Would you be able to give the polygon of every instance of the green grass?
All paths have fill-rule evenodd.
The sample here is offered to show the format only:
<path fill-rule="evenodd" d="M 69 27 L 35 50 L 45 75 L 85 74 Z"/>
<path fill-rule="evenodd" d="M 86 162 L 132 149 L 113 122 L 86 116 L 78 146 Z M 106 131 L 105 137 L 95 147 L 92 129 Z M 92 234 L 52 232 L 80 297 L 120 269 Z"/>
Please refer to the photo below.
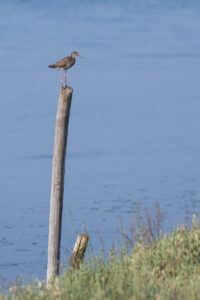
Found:
<path fill-rule="evenodd" d="M 84 262 L 79 270 L 72 272 L 65 270 L 62 276 L 53 282 L 49 289 L 45 289 L 45 283 L 40 281 L 32 285 L 27 285 L 20 287 L 16 285 L 9 290 L 6 296 L 0 295 L 0 299 L 38 299 L 48 299 L 85 300 L 94 299 L 112 300 L 110 299 L 121 300 L 147 299 L 162 300 L 167 299 L 196 300 L 200 299 L 200 227 L 197 219 L 193 218 L 192 226 L 185 226 L 159 238 L 155 237 L 151 239 L 142 238 L 143 233 L 140 226 L 135 236 L 136 244 L 127 252 L 127 238 L 125 238 L 125 247 L 117 254 L 111 251 L 108 261 L 100 257 Z"/>

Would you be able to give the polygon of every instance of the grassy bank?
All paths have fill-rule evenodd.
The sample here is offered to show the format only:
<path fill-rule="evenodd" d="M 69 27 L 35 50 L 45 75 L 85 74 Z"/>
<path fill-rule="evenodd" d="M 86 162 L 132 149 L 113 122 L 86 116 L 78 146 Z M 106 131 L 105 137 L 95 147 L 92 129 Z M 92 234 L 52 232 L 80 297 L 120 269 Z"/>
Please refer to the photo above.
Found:
<path fill-rule="evenodd" d="M 184 226 L 160 238 L 148 239 L 141 232 L 135 236 L 137 242 L 127 255 L 126 245 L 119 255 L 112 250 L 108 261 L 101 258 L 92 259 L 92 263 L 87 261 L 82 264 L 80 270 L 70 273 L 66 270 L 62 276 L 52 284 L 48 291 L 42 281 L 34 285 L 27 285 L 22 288 L 16 286 L 11 289 L 7 296 L 0 295 L 0 299 L 56 299 L 54 300 L 63 299 L 79 300 L 98 299 L 109 300 L 113 299 L 117 300 L 152 299 L 160 300 L 169 299 L 196 299 L 200 299 L 200 227 L 196 218 L 194 218 L 191 226 Z M 127 237 L 124 242 L 127 243 L 128 239 Z"/>

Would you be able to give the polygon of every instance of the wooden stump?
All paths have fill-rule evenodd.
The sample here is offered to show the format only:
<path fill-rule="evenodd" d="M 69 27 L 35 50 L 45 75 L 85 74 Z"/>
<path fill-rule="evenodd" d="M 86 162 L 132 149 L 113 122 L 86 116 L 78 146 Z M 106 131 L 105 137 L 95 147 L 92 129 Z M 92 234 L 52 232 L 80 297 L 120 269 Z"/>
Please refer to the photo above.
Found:
<path fill-rule="evenodd" d="M 87 234 L 79 234 L 76 241 L 73 251 L 72 256 L 70 262 L 70 268 L 79 269 L 80 263 L 83 260 L 85 252 L 89 239 L 89 235 Z"/>
<path fill-rule="evenodd" d="M 49 229 L 48 253 L 47 276 L 47 283 L 54 276 L 59 274 L 60 252 L 61 229 L 62 221 L 63 196 L 64 188 L 65 159 L 67 141 L 68 125 L 70 113 L 71 102 L 73 89 L 70 87 L 60 89 L 60 91 L 56 119 L 54 149 L 52 167 L 51 197 L 50 204 Z"/>

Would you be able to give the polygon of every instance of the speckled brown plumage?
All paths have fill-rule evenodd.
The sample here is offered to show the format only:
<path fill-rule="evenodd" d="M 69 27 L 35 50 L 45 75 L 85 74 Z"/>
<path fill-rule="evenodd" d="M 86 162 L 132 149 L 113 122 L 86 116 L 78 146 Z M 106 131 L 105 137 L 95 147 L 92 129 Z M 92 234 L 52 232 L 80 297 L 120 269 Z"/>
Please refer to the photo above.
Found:
<path fill-rule="evenodd" d="M 60 60 L 54 64 L 48 66 L 48 67 L 53 68 L 59 69 L 62 70 L 66 70 L 72 67 L 75 63 L 75 58 L 71 56 L 68 56 Z"/>

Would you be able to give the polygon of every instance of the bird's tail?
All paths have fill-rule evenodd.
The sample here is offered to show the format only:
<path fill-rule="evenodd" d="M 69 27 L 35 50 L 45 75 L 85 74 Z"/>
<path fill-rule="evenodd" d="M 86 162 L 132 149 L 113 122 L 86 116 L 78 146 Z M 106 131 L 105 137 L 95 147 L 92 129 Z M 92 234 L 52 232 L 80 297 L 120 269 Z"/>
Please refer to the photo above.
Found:
<path fill-rule="evenodd" d="M 51 65 L 47 66 L 50 68 L 55 68 L 55 64 L 53 64 Z"/>

